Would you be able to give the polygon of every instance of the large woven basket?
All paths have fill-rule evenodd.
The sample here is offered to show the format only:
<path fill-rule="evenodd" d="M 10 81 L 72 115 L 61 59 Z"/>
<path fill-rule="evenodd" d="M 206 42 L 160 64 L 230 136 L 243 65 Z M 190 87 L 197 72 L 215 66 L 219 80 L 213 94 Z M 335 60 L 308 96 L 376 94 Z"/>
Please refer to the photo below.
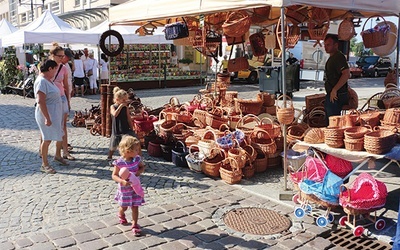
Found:
<path fill-rule="evenodd" d="M 384 18 L 385 17 L 375 15 L 368 18 L 364 23 L 361 34 L 365 48 L 372 48 L 382 46 L 387 44 L 389 39 L 388 35 L 390 31 L 390 27 L 389 26 Z M 365 26 L 371 18 L 376 18 L 374 17 L 378 17 L 383 19 L 385 21 L 380 25 L 376 25 L 373 29 L 369 29 L 365 30 Z"/>
<path fill-rule="evenodd" d="M 351 151 L 363 151 L 364 149 L 364 137 L 356 139 L 344 139 L 345 149 Z"/>
<path fill-rule="evenodd" d="M 276 113 L 278 121 L 282 124 L 286 124 L 286 125 L 290 124 L 294 121 L 294 117 L 295 111 L 293 105 L 292 99 L 288 96 L 284 97 L 286 98 L 286 103 L 282 103 L 280 107 L 279 102 L 280 101 L 278 100 L 283 99 L 284 95 L 281 95 L 281 96 L 277 98 L 277 102 Z"/>
<path fill-rule="evenodd" d="M 210 154 L 212 149 L 217 146 L 216 139 L 218 138 L 212 130 L 207 130 L 205 134 L 203 136 L 201 140 L 199 140 L 197 145 L 198 145 L 200 152 L 206 156 L 207 158 Z"/>
<path fill-rule="evenodd" d="M 248 15 L 246 11 L 235 11 L 228 14 L 226 19 L 222 26 L 223 32 L 225 34 L 232 37 L 239 37 L 243 35 L 249 30 L 251 23 L 251 19 L 249 15 Z"/>
<path fill-rule="evenodd" d="M 394 146 L 396 142 L 396 135 L 394 132 L 387 130 L 379 130 L 377 131 L 369 132 L 364 135 L 364 146 L 366 151 L 373 154 L 383 154 L 389 152 Z"/>
<path fill-rule="evenodd" d="M 254 161 L 253 165 L 255 169 L 255 172 L 258 173 L 265 172 L 268 166 L 268 159 L 264 152 L 263 151 L 259 149 L 255 149 L 257 153 L 256 159 Z"/>
<path fill-rule="evenodd" d="M 257 97 L 258 99 L 263 101 L 263 106 L 270 107 L 275 105 L 275 95 L 273 95 L 267 92 L 261 92 L 257 94 Z"/>
<path fill-rule="evenodd" d="M 323 130 L 320 128 L 308 128 L 304 133 L 304 142 L 313 144 L 317 144 L 324 143 L 325 139 Z"/>
<path fill-rule="evenodd" d="M 374 127 L 378 125 L 379 125 L 380 116 L 380 112 L 378 111 L 368 111 L 364 113 L 360 113 L 360 125 L 363 126 L 368 125 L 373 128 Z"/>
<path fill-rule="evenodd" d="M 344 133 L 345 139 L 357 139 L 364 138 L 364 135 L 372 130 L 365 127 L 358 126 L 356 127 L 348 128 L 344 130 Z"/>
<path fill-rule="evenodd" d="M 279 137 L 277 136 L 281 135 L 281 129 L 280 125 L 269 117 L 265 117 L 260 120 L 260 124 L 256 127 L 262 129 L 268 132 L 271 137 L 274 138 Z"/>
<path fill-rule="evenodd" d="M 235 105 L 235 112 L 240 113 L 240 112 L 245 115 L 248 114 L 252 114 L 257 115 L 261 113 L 261 110 L 263 102 L 262 100 L 244 99 L 236 98 L 234 99 Z"/>
<path fill-rule="evenodd" d="M 228 122 L 228 117 L 227 119 L 224 115 L 224 112 L 222 108 L 213 108 L 215 109 L 211 111 L 206 113 L 205 121 L 207 125 L 213 128 L 218 129 L 221 125 L 229 123 Z"/>

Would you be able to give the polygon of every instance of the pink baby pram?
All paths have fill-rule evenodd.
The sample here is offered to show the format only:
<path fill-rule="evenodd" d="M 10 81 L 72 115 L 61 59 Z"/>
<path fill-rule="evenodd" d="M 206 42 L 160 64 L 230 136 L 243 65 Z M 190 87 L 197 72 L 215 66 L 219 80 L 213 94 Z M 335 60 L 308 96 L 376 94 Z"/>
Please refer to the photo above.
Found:
<path fill-rule="evenodd" d="M 368 235 L 367 231 L 364 227 L 374 224 L 376 230 L 382 230 L 386 224 L 383 219 L 376 220 L 376 211 L 385 206 L 387 194 L 387 189 L 385 184 L 377 180 L 368 173 L 362 173 L 350 184 L 349 188 L 342 184 L 340 191 L 339 203 L 343 208 L 344 212 L 348 215 L 340 218 L 339 223 L 342 226 L 348 226 L 353 229 L 353 234 L 360 237 L 363 233 Z M 361 216 L 366 219 L 373 223 L 356 226 L 356 216 Z M 370 212 L 375 212 L 373 217 L 370 216 Z M 352 215 L 353 217 L 352 223 L 349 222 L 351 217 Z"/>

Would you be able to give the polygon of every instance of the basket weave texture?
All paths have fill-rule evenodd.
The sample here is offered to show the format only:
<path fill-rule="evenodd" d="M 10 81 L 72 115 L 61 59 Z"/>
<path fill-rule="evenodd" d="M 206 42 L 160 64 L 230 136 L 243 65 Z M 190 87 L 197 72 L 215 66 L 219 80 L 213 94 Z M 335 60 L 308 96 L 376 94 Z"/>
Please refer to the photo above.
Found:
<path fill-rule="evenodd" d="M 232 37 L 239 37 L 243 35 L 249 30 L 251 23 L 251 19 L 249 15 L 244 11 L 235 11 L 230 13 L 229 13 L 226 20 L 223 24 L 222 27 L 224 34 L 225 34 Z"/>
<path fill-rule="evenodd" d="M 364 23 L 361 34 L 365 48 L 372 48 L 382 46 L 387 44 L 389 39 L 390 26 L 387 24 L 385 19 L 381 16 L 370 16 Z M 374 17 L 378 17 L 383 19 L 384 21 L 382 25 L 376 25 L 373 29 L 369 29 L 365 30 L 365 24 L 368 23 L 369 19 Z"/>
<path fill-rule="evenodd" d="M 293 105 L 292 99 L 288 96 L 286 96 L 286 104 L 284 103 L 282 103 L 280 107 L 279 102 L 279 100 L 283 98 L 284 96 L 285 95 L 281 95 L 277 100 L 276 114 L 277 116 L 278 121 L 282 124 L 287 124 L 285 125 L 291 124 L 294 120 L 294 115 L 295 111 Z"/>

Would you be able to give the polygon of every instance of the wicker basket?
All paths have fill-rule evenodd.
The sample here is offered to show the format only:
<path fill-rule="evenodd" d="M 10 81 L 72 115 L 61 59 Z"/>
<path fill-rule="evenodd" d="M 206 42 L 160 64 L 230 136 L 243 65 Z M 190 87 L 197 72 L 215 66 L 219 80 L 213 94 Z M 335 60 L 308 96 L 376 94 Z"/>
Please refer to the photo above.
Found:
<path fill-rule="evenodd" d="M 245 145 L 241 148 L 246 151 L 248 159 L 249 159 L 250 163 L 252 163 L 256 160 L 257 156 L 257 151 L 250 145 Z"/>
<path fill-rule="evenodd" d="M 327 10 L 322 8 L 314 7 L 313 6 L 310 21 L 309 23 L 308 21 L 308 31 L 311 39 L 313 40 L 317 40 L 318 41 L 314 44 L 314 48 L 317 44 L 321 45 L 319 41 L 324 40 L 324 39 L 329 29 L 330 23 L 329 15 Z"/>
<path fill-rule="evenodd" d="M 314 144 L 318 144 L 323 143 L 325 142 L 325 138 L 323 130 L 320 128 L 310 128 L 305 131 L 304 142 Z"/>
<path fill-rule="evenodd" d="M 235 11 L 228 14 L 226 19 L 222 26 L 223 32 L 225 34 L 231 37 L 239 37 L 243 35 L 249 30 L 251 23 L 251 19 L 249 15 L 248 15 L 246 11 Z"/>
<path fill-rule="evenodd" d="M 260 119 L 256 116 L 251 114 L 249 114 L 244 116 L 237 122 L 236 127 L 236 129 L 239 129 L 243 131 L 246 137 L 250 138 L 250 136 L 256 126 L 260 123 Z"/>
<path fill-rule="evenodd" d="M 205 120 L 206 124 L 211 127 L 217 129 L 222 125 L 228 123 L 228 117 L 227 119 L 224 115 L 224 112 L 222 108 L 217 107 L 213 110 L 211 111 L 206 113 Z"/>
<path fill-rule="evenodd" d="M 258 115 L 261 113 L 261 110 L 263 102 L 262 100 L 258 100 L 246 99 L 235 98 L 234 100 L 235 104 L 235 112 L 241 113 L 245 115 L 247 114 L 251 114 Z"/>
<path fill-rule="evenodd" d="M 383 120 L 385 123 L 392 124 L 400 123 L 400 108 L 391 108 L 386 110 L 384 115 Z"/>
<path fill-rule="evenodd" d="M 225 158 L 225 154 L 223 150 L 217 148 L 213 148 L 209 157 L 204 158 L 203 162 L 201 164 L 201 168 L 203 173 L 208 176 L 215 177 L 219 177 L 220 175 L 219 168 L 223 165 Z"/>
<path fill-rule="evenodd" d="M 278 121 L 282 124 L 287 124 L 285 125 L 291 124 L 294 120 L 294 115 L 295 111 L 293 105 L 292 99 L 288 96 L 286 96 L 286 106 L 283 102 L 281 107 L 280 105 L 279 107 L 279 100 L 285 96 L 283 95 L 281 95 L 281 96 L 277 98 L 277 102 L 276 113 Z"/>
<path fill-rule="evenodd" d="M 242 178 L 242 172 L 241 168 L 239 168 L 235 162 L 235 160 L 228 157 L 224 162 L 219 169 L 219 173 L 222 180 L 228 184 L 235 184 L 240 183 L 240 182 Z"/>
<path fill-rule="evenodd" d="M 258 148 L 262 150 L 265 154 L 272 154 L 276 153 L 277 149 L 277 146 L 274 139 L 271 137 L 267 131 L 260 129 L 255 129 L 252 133 L 250 137 L 251 144 L 254 148 Z"/>
<path fill-rule="evenodd" d="M 265 172 L 268 166 L 268 159 L 264 152 L 263 151 L 259 149 L 255 149 L 257 154 L 256 157 L 255 161 L 254 161 L 253 165 L 255 169 L 255 172 L 258 173 Z"/>
<path fill-rule="evenodd" d="M 280 152 L 278 152 L 274 154 L 267 154 L 268 162 L 268 168 L 271 168 L 280 167 L 282 163 L 282 158 L 280 154 Z"/>
<path fill-rule="evenodd" d="M 379 125 L 380 116 L 380 112 L 378 111 L 368 111 L 364 113 L 361 113 L 360 116 L 360 125 L 363 126 L 368 125 L 373 128 L 374 127 Z"/>
<path fill-rule="evenodd" d="M 394 146 L 396 142 L 396 135 L 394 132 L 387 130 L 380 130 L 376 131 L 370 132 L 364 135 L 364 145 L 365 149 L 368 153 L 377 154 L 384 154 L 390 151 Z"/>
<path fill-rule="evenodd" d="M 358 126 L 356 127 L 348 128 L 344 130 L 344 133 L 345 139 L 359 139 L 364 137 L 364 136 L 367 132 L 371 132 L 371 129 L 369 129 L 365 127 Z"/>
<path fill-rule="evenodd" d="M 211 130 L 207 130 L 201 140 L 199 140 L 197 145 L 198 145 L 200 152 L 206 156 L 207 158 L 210 154 L 212 149 L 217 146 L 216 140 L 216 136 L 214 132 Z"/>
<path fill-rule="evenodd" d="M 336 148 L 340 148 L 344 146 L 344 140 L 343 142 L 344 136 L 344 132 L 345 128 L 339 127 L 333 127 L 331 128 L 329 127 L 324 129 L 325 144 L 326 144 L 330 147 Z"/>
<path fill-rule="evenodd" d="M 254 176 L 255 172 L 255 168 L 252 164 L 248 163 L 242 170 L 243 174 L 243 178 L 248 179 L 249 179 Z"/>
<path fill-rule="evenodd" d="M 289 126 L 287 130 L 287 141 L 289 142 L 299 140 L 303 140 L 305 135 L 305 133 L 309 127 L 307 124 L 295 124 L 290 126 Z"/>
<path fill-rule="evenodd" d="M 365 48 L 373 48 L 385 45 L 388 43 L 389 37 L 390 27 L 387 23 L 383 16 L 376 15 L 368 18 L 364 23 L 361 34 Z M 384 21 L 382 25 L 378 26 L 379 25 L 376 26 L 372 29 L 365 30 L 365 26 L 371 18 L 376 18 L 374 17 L 378 17 L 383 19 Z"/>
<path fill-rule="evenodd" d="M 364 137 L 356 139 L 344 139 L 345 149 L 351 151 L 363 151 L 364 149 Z"/>
<path fill-rule="evenodd" d="M 275 104 L 275 95 L 273 95 L 267 92 L 261 92 L 257 94 L 257 97 L 258 99 L 263 101 L 263 106 L 267 107 L 274 106 Z"/>
<path fill-rule="evenodd" d="M 265 130 L 266 131 L 267 131 L 272 138 L 275 138 L 281 135 L 281 128 L 279 124 L 271 119 L 270 117 L 265 117 L 261 119 L 259 125 L 255 127 L 258 128 Z"/>
<path fill-rule="evenodd" d="M 190 169 L 196 172 L 202 172 L 201 165 L 205 157 L 204 155 L 199 152 L 193 152 L 193 148 L 195 147 L 199 148 L 198 147 L 197 145 L 191 145 L 188 150 L 189 154 L 185 156 L 189 169 Z"/>
<path fill-rule="evenodd" d="M 353 20 L 345 19 L 340 23 L 338 30 L 338 36 L 339 40 L 348 41 L 352 39 L 355 35 L 355 31 L 354 24 L 352 21 Z"/>
<path fill-rule="evenodd" d="M 228 158 L 230 159 L 234 159 L 236 164 L 237 164 L 237 167 L 242 168 L 245 166 L 247 158 L 247 152 L 243 149 L 239 147 L 240 148 L 230 148 L 228 151 Z"/>

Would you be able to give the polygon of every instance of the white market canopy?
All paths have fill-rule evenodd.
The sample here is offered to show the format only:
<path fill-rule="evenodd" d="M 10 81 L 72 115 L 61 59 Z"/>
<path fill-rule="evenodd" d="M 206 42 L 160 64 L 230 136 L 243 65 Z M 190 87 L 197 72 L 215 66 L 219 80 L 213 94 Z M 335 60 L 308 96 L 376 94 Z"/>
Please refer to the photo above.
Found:
<path fill-rule="evenodd" d="M 100 24 L 86 31 L 97 35 L 97 37 L 93 37 L 94 39 L 90 41 L 86 41 L 86 43 L 97 44 L 99 43 L 100 37 L 104 32 L 110 29 L 118 31 L 122 35 L 125 44 L 172 44 L 172 41 L 166 40 L 161 28 L 156 29 L 153 35 L 144 36 L 140 36 L 134 33 L 141 26 L 131 26 L 117 25 L 110 27 L 109 25 L 109 21 L 106 20 Z M 116 38 L 112 36 L 111 44 L 116 44 L 118 43 Z M 108 43 L 108 40 L 105 41 Z"/>
<path fill-rule="evenodd" d="M 85 42 L 95 35 L 75 28 L 71 26 L 52 13 L 47 9 L 40 17 L 22 29 L 19 30 L 2 38 L 2 47 L 15 46 L 21 46 L 27 43 L 49 43 L 53 42 L 64 43 L 87 43 Z"/>
<path fill-rule="evenodd" d="M 118 24 L 135 24 L 139 25 L 145 23 L 145 21 L 154 21 L 167 19 L 175 17 L 186 16 L 193 16 L 201 14 L 205 14 L 238 9 L 244 9 L 260 7 L 268 5 L 274 7 L 272 17 L 276 18 L 280 16 L 279 8 L 294 5 L 305 5 L 338 10 L 331 14 L 338 17 L 350 10 L 360 12 L 366 17 L 373 14 L 390 15 L 399 15 L 400 11 L 400 0 L 383 0 L 377 1 L 355 0 L 187 0 L 183 1 L 177 0 L 132 0 L 109 9 L 109 17 L 111 25 Z"/>
<path fill-rule="evenodd" d="M 0 48 L 2 43 L 2 42 L 1 38 L 12 33 L 16 32 L 18 29 L 15 27 L 9 22 L 5 19 L 2 19 L 0 22 Z"/>

